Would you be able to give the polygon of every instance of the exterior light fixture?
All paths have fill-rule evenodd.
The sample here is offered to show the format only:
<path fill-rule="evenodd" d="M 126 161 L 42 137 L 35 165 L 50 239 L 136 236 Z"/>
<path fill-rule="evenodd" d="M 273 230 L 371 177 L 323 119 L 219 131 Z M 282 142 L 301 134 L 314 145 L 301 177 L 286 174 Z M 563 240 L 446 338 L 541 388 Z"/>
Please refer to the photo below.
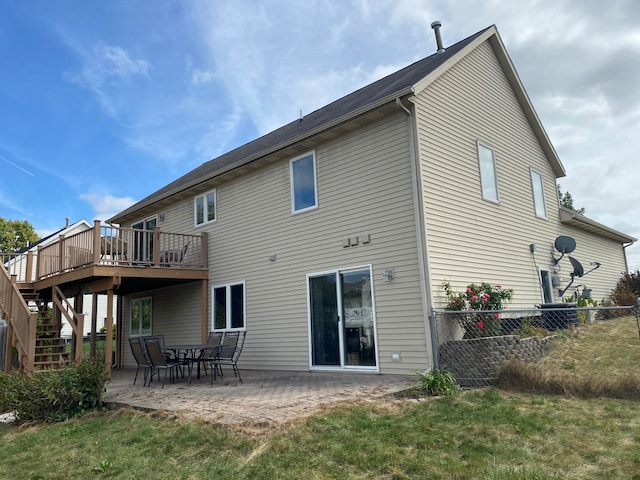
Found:
<path fill-rule="evenodd" d="M 392 280 L 394 275 L 394 269 L 392 268 L 387 268 L 383 273 L 382 277 L 385 282 L 388 282 Z"/>

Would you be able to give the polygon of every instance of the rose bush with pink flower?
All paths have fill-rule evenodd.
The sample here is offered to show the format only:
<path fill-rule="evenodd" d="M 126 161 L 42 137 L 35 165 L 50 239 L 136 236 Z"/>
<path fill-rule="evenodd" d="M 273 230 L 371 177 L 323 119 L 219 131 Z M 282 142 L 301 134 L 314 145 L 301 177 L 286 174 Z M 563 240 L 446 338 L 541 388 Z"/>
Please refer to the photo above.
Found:
<path fill-rule="evenodd" d="M 447 296 L 448 303 L 446 309 L 457 311 L 468 311 L 469 315 L 459 315 L 460 323 L 466 331 L 467 336 L 473 338 L 500 335 L 500 316 L 498 312 L 504 308 L 513 298 L 514 293 L 513 289 L 506 289 L 499 285 L 492 285 L 486 282 L 469 284 L 463 292 L 454 292 L 449 282 L 443 282 L 442 286 Z"/>

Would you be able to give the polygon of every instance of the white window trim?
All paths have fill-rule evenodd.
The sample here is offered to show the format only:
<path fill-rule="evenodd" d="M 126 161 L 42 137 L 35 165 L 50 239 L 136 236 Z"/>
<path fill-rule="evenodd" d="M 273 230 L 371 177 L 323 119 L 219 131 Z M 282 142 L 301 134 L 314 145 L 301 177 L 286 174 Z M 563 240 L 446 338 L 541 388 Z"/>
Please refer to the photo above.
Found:
<path fill-rule="evenodd" d="M 380 356 L 378 340 L 378 326 L 376 310 L 375 290 L 373 268 L 371 264 L 340 268 L 309 273 L 306 276 L 307 300 L 308 362 L 310 370 L 321 371 L 380 371 Z M 376 366 L 360 366 L 356 367 L 344 365 L 342 361 L 340 366 L 318 366 L 313 364 L 313 358 L 312 345 L 313 345 L 311 312 L 312 310 L 311 301 L 310 278 L 324 275 L 333 274 L 337 275 L 362 270 L 368 270 L 370 275 L 371 283 L 371 294 L 374 342 L 376 354 L 375 358 L 376 362 Z M 342 299 L 339 295 L 338 300 L 338 310 L 341 322 L 343 321 L 342 316 Z"/>
<path fill-rule="evenodd" d="M 289 171 L 290 175 L 290 186 L 291 214 L 297 214 L 313 210 L 318 208 L 318 198 L 317 175 L 316 155 L 315 150 L 312 150 L 296 157 L 290 160 L 290 167 Z M 294 179 L 293 170 L 293 164 L 297 161 L 307 157 L 312 156 L 313 170 L 314 194 L 314 205 L 297 210 L 295 208 Z"/>
<path fill-rule="evenodd" d="M 130 228 L 136 228 L 135 225 L 142 224 L 143 228 L 147 226 L 145 225 L 152 220 L 155 220 L 156 224 L 157 227 L 158 225 L 158 216 L 159 215 L 155 214 L 150 216 L 132 223 Z"/>
<path fill-rule="evenodd" d="M 143 297 L 132 298 L 130 302 L 130 311 L 129 328 L 130 326 L 129 332 L 131 337 L 135 337 L 147 335 L 147 333 L 142 333 L 142 319 L 140 319 L 140 329 L 135 334 L 132 329 L 133 321 L 133 302 L 142 302 L 146 300 L 151 300 L 151 322 L 149 334 L 153 332 L 153 296 L 147 296 Z"/>
<path fill-rule="evenodd" d="M 194 227 L 196 228 L 201 227 L 208 224 L 216 222 L 218 217 L 217 214 L 217 193 L 216 188 L 212 190 L 208 191 L 194 197 L 193 205 L 194 213 Z M 197 221 L 197 202 L 199 198 L 203 198 L 204 212 L 204 222 L 199 224 Z M 214 198 L 214 220 L 208 220 L 208 207 L 207 196 L 213 192 Z"/>
<path fill-rule="evenodd" d="M 544 183 L 542 174 L 530 167 L 530 176 L 532 193 L 534 210 L 536 217 L 542 219 L 547 219 L 547 210 L 545 198 Z M 536 203 L 536 192 L 534 182 L 534 175 L 536 175 L 539 177 L 541 193 L 542 207 L 544 211 L 544 215 L 540 215 L 537 208 Z"/>
<path fill-rule="evenodd" d="M 217 331 L 221 332 L 226 331 L 246 331 L 247 324 L 246 321 L 246 299 L 247 295 L 246 288 L 246 281 L 239 281 L 237 282 L 233 282 L 211 286 L 211 316 L 210 331 Z M 226 288 L 226 299 L 227 305 L 230 305 L 231 291 L 231 286 L 242 285 L 243 287 L 243 327 L 239 328 L 231 328 L 231 310 L 227 309 L 226 326 L 222 329 L 215 329 L 215 290 L 221 288 Z"/>
<path fill-rule="evenodd" d="M 500 203 L 500 197 L 498 179 L 497 166 L 495 150 L 491 147 L 484 143 L 480 141 L 476 141 L 477 145 L 477 156 L 480 181 L 481 192 L 483 200 L 493 203 L 498 204 Z M 495 184 L 496 198 L 490 198 L 485 195 L 485 190 L 483 182 L 482 169 L 481 163 L 480 152 L 481 147 L 486 149 L 490 151 L 492 155 L 493 165 L 493 177 Z"/>
<path fill-rule="evenodd" d="M 547 273 L 549 280 L 548 288 L 547 292 L 546 292 L 551 299 L 551 303 L 555 302 L 554 301 L 554 294 L 552 280 L 552 272 L 548 269 L 539 267 L 538 269 L 540 284 L 541 293 L 543 304 L 545 301 L 545 297 L 544 293 L 545 287 L 543 280 L 543 272 Z"/>

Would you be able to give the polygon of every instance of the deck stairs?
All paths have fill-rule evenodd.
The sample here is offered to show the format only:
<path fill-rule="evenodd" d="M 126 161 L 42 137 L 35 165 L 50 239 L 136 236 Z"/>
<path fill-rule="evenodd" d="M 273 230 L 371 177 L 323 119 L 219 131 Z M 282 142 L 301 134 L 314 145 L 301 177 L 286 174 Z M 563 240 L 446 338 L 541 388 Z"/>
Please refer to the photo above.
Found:
<path fill-rule="evenodd" d="M 31 309 L 37 309 L 38 316 L 33 367 L 34 372 L 52 369 L 60 369 L 71 363 L 72 358 L 69 346 L 65 340 L 61 336 L 61 323 L 54 318 L 53 311 L 48 307 L 47 302 L 41 299 L 38 293 L 32 290 L 26 289 L 21 291 L 23 297 Z"/>

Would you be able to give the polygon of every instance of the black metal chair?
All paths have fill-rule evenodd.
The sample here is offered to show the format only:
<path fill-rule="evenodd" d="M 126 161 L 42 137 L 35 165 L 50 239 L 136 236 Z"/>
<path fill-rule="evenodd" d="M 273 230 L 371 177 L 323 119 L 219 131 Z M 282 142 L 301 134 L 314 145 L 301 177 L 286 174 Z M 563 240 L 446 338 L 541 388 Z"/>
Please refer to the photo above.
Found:
<path fill-rule="evenodd" d="M 137 378 L 140 368 L 144 368 L 144 385 L 146 385 L 149 372 L 151 368 L 151 364 L 145 351 L 143 343 L 141 337 L 129 337 L 129 342 L 132 352 L 133 356 L 137 363 L 137 368 L 133 384 L 136 385 Z"/>
<path fill-rule="evenodd" d="M 206 343 L 207 347 L 201 351 L 200 355 L 197 358 L 193 359 L 193 363 L 200 364 L 204 365 L 205 373 L 207 373 L 207 365 L 217 358 L 222 344 L 225 332 L 209 332 Z"/>
<path fill-rule="evenodd" d="M 246 335 L 246 331 L 235 331 L 233 332 L 226 332 L 220 347 L 217 357 L 210 362 L 211 367 L 213 370 L 213 374 L 211 377 L 211 383 L 212 385 L 218 373 L 221 377 L 223 376 L 222 367 L 224 365 L 228 365 L 232 366 L 235 375 L 239 380 L 242 383 L 241 375 L 237 366 L 237 362 L 242 352 Z"/>
<path fill-rule="evenodd" d="M 170 381 L 173 382 L 175 378 L 174 372 L 182 362 L 176 361 L 167 361 L 162 350 L 158 337 L 143 337 L 143 341 L 151 366 L 151 375 L 147 386 L 150 386 L 154 374 L 159 373 L 160 369 L 165 371 L 162 387 L 163 389 L 166 382 L 168 372 L 170 375 Z"/>

